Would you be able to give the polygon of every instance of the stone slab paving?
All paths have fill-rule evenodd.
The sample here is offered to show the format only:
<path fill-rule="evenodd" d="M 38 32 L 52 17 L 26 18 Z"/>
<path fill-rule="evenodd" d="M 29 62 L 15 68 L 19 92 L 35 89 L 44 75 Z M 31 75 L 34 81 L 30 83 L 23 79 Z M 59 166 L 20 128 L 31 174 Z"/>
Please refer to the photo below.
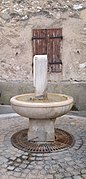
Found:
<path fill-rule="evenodd" d="M 75 141 L 74 145 L 70 148 L 53 153 L 41 154 L 35 154 L 37 153 L 32 154 L 17 149 L 17 148 L 13 147 L 10 140 L 12 135 L 16 132 L 22 129 L 28 128 L 28 119 L 15 115 L 16 116 L 10 115 L 0 115 L 0 179 L 86 179 L 86 118 L 77 116 L 65 115 L 62 117 L 57 119 L 56 122 L 55 127 L 58 128 L 65 130 L 74 136 Z"/>

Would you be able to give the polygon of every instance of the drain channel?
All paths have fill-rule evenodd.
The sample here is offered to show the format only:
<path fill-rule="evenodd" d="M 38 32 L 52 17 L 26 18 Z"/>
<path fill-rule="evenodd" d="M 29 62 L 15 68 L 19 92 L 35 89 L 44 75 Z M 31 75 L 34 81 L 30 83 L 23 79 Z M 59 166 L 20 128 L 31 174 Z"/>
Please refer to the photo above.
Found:
<path fill-rule="evenodd" d="M 55 141 L 53 142 L 47 142 L 41 143 L 30 141 L 27 140 L 27 135 L 28 129 L 23 129 L 25 130 L 22 130 L 18 132 L 17 132 L 14 134 L 13 135 L 11 138 L 11 142 L 13 146 L 21 150 L 32 153 L 46 153 L 55 152 L 59 150 L 67 148 L 72 147 L 74 143 L 74 139 L 72 135 L 71 135 L 67 132 L 63 130 L 59 129 L 55 129 Z"/>

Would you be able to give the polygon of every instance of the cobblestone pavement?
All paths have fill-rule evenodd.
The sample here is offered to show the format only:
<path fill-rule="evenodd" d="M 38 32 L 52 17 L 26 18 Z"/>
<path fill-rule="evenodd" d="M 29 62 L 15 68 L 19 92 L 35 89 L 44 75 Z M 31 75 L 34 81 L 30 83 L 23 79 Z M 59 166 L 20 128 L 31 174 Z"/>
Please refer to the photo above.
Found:
<path fill-rule="evenodd" d="M 5 116 L 1 115 L 0 120 L 0 179 L 17 179 L 15 178 L 22 179 L 86 179 L 86 159 L 85 155 L 86 155 L 85 151 L 86 147 L 86 141 L 85 139 L 86 135 L 85 131 L 86 127 L 86 118 L 77 116 L 66 115 L 60 118 L 56 121 L 56 127 L 60 128 L 65 130 L 74 136 L 75 140 L 75 142 L 74 146 L 66 150 L 62 150 L 54 153 L 42 154 L 31 154 L 17 149 L 12 146 L 11 141 L 11 137 L 15 132 L 28 127 L 28 119 L 18 116 L 9 115 Z"/>

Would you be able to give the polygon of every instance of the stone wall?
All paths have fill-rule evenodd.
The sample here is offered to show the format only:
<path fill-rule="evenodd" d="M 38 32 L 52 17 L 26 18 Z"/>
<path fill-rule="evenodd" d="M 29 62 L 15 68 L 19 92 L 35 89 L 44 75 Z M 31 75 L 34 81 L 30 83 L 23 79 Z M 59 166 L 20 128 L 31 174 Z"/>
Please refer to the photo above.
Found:
<path fill-rule="evenodd" d="M 48 81 L 54 83 L 64 82 L 72 82 L 70 83 L 78 82 L 82 82 L 82 84 L 86 82 L 86 2 L 83 0 L 76 1 L 78 0 L 61 0 L 63 1 L 57 0 L 35 0 L 37 1 L 29 0 L 1 0 L 0 3 L 0 80 L 3 84 L 8 83 L 12 83 L 16 84 L 32 82 L 32 39 L 31 41 L 32 35 L 32 28 L 57 28 L 62 27 L 63 31 L 62 56 L 62 60 L 63 66 L 62 73 L 48 73 Z"/>
<path fill-rule="evenodd" d="M 49 1 L 43 0 L 31 1 L 33 0 L 28 1 L 14 0 L 16 1 L 9 0 L 11 1 L 2 0 L 0 3 L 0 21 L 1 19 L 0 26 L 0 59 L 1 65 L 0 76 L 0 80 L 32 80 L 32 43 L 31 39 L 32 35 L 32 28 L 52 28 L 57 27 L 55 28 L 62 27 L 63 29 L 63 39 L 62 54 L 63 70 L 61 74 L 49 74 L 49 80 L 53 80 L 58 81 L 58 79 L 63 80 L 73 80 L 81 81 L 86 80 L 86 37 L 86 8 L 86 2 L 83 0 L 78 1 L 74 0 L 66 1 L 55 1 L 51 0 Z"/>

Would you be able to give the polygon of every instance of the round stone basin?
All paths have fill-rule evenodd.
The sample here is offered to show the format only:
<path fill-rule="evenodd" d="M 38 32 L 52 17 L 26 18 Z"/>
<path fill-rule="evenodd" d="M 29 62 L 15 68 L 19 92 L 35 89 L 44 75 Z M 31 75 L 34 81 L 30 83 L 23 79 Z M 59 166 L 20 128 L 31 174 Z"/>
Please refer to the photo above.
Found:
<path fill-rule="evenodd" d="M 48 93 L 47 95 L 48 99 L 45 100 L 35 99 L 35 94 L 33 93 L 27 93 L 29 94 L 24 94 L 12 97 L 10 101 L 11 101 L 12 107 L 15 111 L 16 113 L 21 114 L 19 115 L 32 119 L 30 118 L 35 119 L 55 119 L 57 117 L 61 116 L 65 114 L 69 111 L 70 111 L 71 108 L 73 104 L 73 98 L 69 96 L 62 94 Z"/>
<path fill-rule="evenodd" d="M 41 142 L 54 141 L 55 139 L 55 131 L 54 127 L 55 121 L 56 118 L 65 114 L 70 110 L 73 104 L 73 98 L 69 96 L 67 96 L 63 94 L 48 93 L 47 95 L 47 99 L 41 100 L 42 99 L 37 99 L 36 100 L 34 92 L 29 94 L 24 94 L 16 96 L 12 98 L 11 99 L 11 103 L 13 108 L 16 112 L 22 116 L 29 118 L 29 127 L 27 136 L 29 141 Z"/>

